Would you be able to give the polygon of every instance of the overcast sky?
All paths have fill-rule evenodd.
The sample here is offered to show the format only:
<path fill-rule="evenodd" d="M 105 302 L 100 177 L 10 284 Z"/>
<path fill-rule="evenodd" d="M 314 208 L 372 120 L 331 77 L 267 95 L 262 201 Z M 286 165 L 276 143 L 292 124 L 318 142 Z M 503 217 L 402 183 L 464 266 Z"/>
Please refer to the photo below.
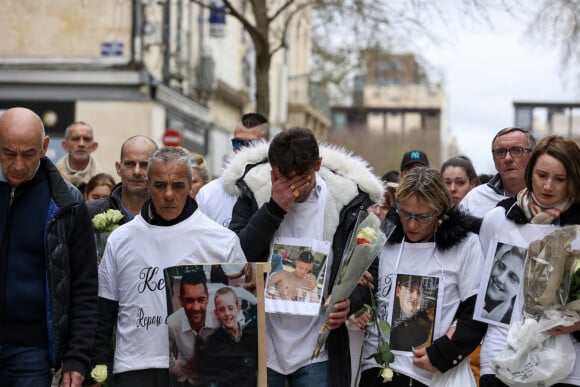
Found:
<path fill-rule="evenodd" d="M 448 108 L 448 124 L 457 141 L 460 152 L 471 158 L 478 173 L 495 173 L 490 151 L 490 142 L 496 132 L 503 127 L 514 125 L 513 101 L 580 101 L 577 85 L 567 81 L 561 74 L 559 52 L 549 46 L 540 44 L 527 36 L 525 23 L 500 12 L 494 12 L 491 16 L 493 28 L 482 23 L 453 23 L 445 33 L 450 37 L 440 45 L 425 44 L 422 56 L 444 73 Z"/>

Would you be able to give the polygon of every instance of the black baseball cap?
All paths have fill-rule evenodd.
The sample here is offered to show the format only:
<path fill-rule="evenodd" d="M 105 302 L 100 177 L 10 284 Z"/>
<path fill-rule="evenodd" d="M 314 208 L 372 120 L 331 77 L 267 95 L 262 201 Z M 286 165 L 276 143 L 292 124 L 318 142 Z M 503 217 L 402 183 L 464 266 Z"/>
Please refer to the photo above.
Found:
<path fill-rule="evenodd" d="M 401 164 L 400 170 L 403 171 L 408 167 L 412 165 L 429 167 L 429 162 L 426 154 L 419 150 L 413 150 L 404 154 Z"/>

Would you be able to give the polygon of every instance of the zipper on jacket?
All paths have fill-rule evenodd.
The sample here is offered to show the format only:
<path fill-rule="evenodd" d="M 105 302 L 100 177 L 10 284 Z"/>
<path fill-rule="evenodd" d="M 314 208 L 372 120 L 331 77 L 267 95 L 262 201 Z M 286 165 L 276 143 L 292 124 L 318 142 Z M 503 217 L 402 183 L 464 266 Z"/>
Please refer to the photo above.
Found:
<path fill-rule="evenodd" d="M 11 208 L 14 198 L 15 194 L 15 188 L 11 188 L 10 198 L 9 203 L 9 208 Z"/>

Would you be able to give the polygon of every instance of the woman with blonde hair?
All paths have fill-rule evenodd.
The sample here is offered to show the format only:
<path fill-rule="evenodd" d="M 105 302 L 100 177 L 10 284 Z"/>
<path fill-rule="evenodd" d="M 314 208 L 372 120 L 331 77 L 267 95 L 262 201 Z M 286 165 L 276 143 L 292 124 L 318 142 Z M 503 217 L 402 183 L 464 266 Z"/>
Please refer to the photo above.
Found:
<path fill-rule="evenodd" d="M 191 188 L 190 195 L 194 199 L 201 187 L 209 182 L 209 171 L 205 160 L 203 156 L 199 154 L 195 153 L 190 153 L 190 157 L 192 162 L 192 184 Z"/>
<path fill-rule="evenodd" d="M 178 147 L 188 154 L 192 164 L 192 183 L 190 192 L 190 196 L 194 199 L 201 187 L 208 183 L 210 179 L 209 174 L 209 170 L 206 162 L 203 156 L 197 153 L 192 152 L 187 149 L 183 147 Z"/>
<path fill-rule="evenodd" d="M 374 324 L 370 327 L 368 341 L 371 345 L 366 344 L 360 386 L 428 386 L 435 372 L 444 372 L 456 366 L 476 348 L 485 332 L 486 324 L 474 321 L 472 317 L 479 284 L 479 271 L 473 269 L 481 267 L 483 258 L 477 235 L 472 231 L 477 231 L 480 220 L 457 210 L 452 204 L 449 192 L 439 172 L 431 168 L 419 167 L 411 170 L 400 180 L 396 195 L 396 205 L 388 212 L 387 219 L 394 223 L 395 228 L 381 251 L 379 261 L 378 288 L 376 293 L 378 317 L 390 323 L 402 332 L 406 343 L 390 366 L 395 372 L 391 381 L 384 384 L 379 375 L 381 365 L 377 364 L 372 355 L 377 351 L 378 339 Z M 406 277 L 417 279 L 421 297 L 413 308 L 417 311 L 412 318 L 404 318 L 391 303 L 395 302 L 396 284 Z M 420 334 L 420 326 L 429 327 L 429 333 Z M 394 344 L 397 338 L 393 329 L 389 340 Z"/>

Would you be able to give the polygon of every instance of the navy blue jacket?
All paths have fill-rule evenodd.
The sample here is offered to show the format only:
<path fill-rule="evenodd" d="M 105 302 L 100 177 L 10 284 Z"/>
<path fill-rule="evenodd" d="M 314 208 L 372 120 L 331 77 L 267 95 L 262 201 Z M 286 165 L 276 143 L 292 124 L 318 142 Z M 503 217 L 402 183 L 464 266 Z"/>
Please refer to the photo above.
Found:
<path fill-rule="evenodd" d="M 10 252 L 10 246 L 23 246 L 23 240 L 30 240 L 32 244 L 40 245 L 40 250 L 35 250 L 34 254 L 45 256 L 36 261 L 36 269 L 42 267 L 44 275 L 36 280 L 31 280 L 31 285 L 44 292 L 39 298 L 44 298 L 47 346 L 53 366 L 56 370 L 62 366 L 64 371 L 77 371 L 86 376 L 96 327 L 98 286 L 97 281 L 96 250 L 91 222 L 81 193 L 73 186 L 63 180 L 53 163 L 48 158 L 43 158 L 36 174 L 30 181 L 20 184 L 14 191 L 8 182 L 0 181 L 0 228 L 1 232 L 0 259 L 0 274 L 5 279 L 14 273 L 7 272 L 7 267 L 15 267 L 11 261 L 12 255 L 21 256 L 31 253 L 24 251 Z M 41 240 L 37 235 L 11 232 L 15 228 L 27 223 L 27 205 L 21 206 L 18 200 L 30 200 L 31 196 L 26 194 L 38 189 L 46 194 L 47 202 L 39 206 L 46 209 L 45 221 L 39 230 L 43 231 Z M 0 300 L 5 300 L 10 291 L 7 287 L 10 282 L 3 280 L 0 289 Z M 37 224 L 31 224 L 30 232 L 36 229 Z M 30 206 L 37 208 L 38 202 L 31 202 Z"/>

